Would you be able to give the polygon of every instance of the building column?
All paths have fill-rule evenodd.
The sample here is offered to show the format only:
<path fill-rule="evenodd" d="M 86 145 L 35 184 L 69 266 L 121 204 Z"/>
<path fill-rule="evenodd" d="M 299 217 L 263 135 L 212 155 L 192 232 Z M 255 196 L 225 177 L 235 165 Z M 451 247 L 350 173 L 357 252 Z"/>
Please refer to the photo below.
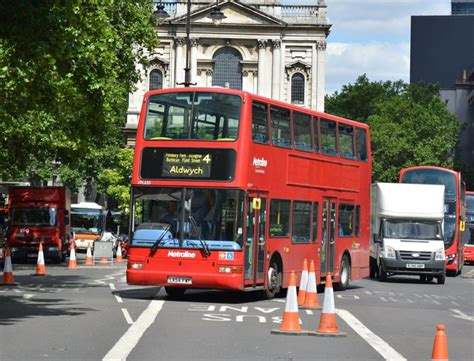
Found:
<path fill-rule="evenodd" d="M 315 109 L 322 112 L 324 111 L 325 82 L 325 53 L 327 44 L 325 40 L 323 41 L 318 41 L 316 45 L 317 51 L 317 77 L 312 81 L 316 81 L 316 105 Z"/>
<path fill-rule="evenodd" d="M 264 71 L 265 61 L 264 63 L 265 58 L 266 40 L 260 40 L 262 39 L 258 40 L 258 77 L 257 94 L 261 95 L 265 95 L 264 87 L 265 81 L 264 82 L 265 70 Z"/>
<path fill-rule="evenodd" d="M 171 81 L 171 87 L 173 87 L 180 83 L 183 83 L 184 79 L 184 62 L 185 58 L 183 55 L 183 48 L 186 42 L 184 38 L 176 38 L 175 41 L 176 60 L 176 64 L 174 80 L 175 80 L 174 85 Z"/>
<path fill-rule="evenodd" d="M 190 63 L 191 69 L 191 83 L 197 83 L 197 50 L 199 39 L 195 38 L 191 39 L 190 40 L 191 48 L 190 57 L 191 65 Z"/>
<path fill-rule="evenodd" d="M 280 101 L 280 93 L 281 63 L 281 40 L 273 40 L 272 43 L 273 52 L 272 63 L 272 98 Z"/>

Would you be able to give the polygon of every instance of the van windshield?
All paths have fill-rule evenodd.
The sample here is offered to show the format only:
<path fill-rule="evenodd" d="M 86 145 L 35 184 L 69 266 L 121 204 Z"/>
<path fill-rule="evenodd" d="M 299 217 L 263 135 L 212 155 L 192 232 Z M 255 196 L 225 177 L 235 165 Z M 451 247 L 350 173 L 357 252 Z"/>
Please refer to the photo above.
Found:
<path fill-rule="evenodd" d="M 440 223 L 423 221 L 399 220 L 385 220 L 383 227 L 383 236 L 387 238 L 409 239 L 432 240 L 442 240 L 442 232 Z"/>
<path fill-rule="evenodd" d="M 56 208 L 52 207 L 40 207 L 36 208 L 12 208 L 12 225 L 17 226 L 55 226 L 57 222 L 57 212 Z"/>

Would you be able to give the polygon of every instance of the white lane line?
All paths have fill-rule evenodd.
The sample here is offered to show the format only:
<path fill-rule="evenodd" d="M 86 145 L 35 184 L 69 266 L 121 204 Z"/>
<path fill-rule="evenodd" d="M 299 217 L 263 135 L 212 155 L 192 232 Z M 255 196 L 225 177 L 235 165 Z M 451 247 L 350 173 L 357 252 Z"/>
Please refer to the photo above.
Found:
<path fill-rule="evenodd" d="M 116 288 L 114 284 L 113 283 L 109 283 L 109 286 L 111 290 L 115 290 Z"/>
<path fill-rule="evenodd" d="M 343 319 L 347 324 L 373 348 L 386 360 L 395 361 L 405 361 L 408 359 L 405 358 L 382 339 L 371 331 L 364 325 L 354 316 L 350 312 L 346 310 L 340 309 L 336 310 L 337 315 Z"/>
<path fill-rule="evenodd" d="M 121 310 L 128 324 L 131 325 L 133 324 L 133 321 L 127 309 L 123 308 Z"/>
<path fill-rule="evenodd" d="M 114 295 L 118 303 L 123 303 L 123 301 L 121 297 L 117 295 Z"/>
<path fill-rule="evenodd" d="M 461 311 L 457 309 L 451 309 L 449 310 L 458 314 L 456 315 L 451 315 L 454 317 L 467 320 L 470 321 L 474 321 L 474 317 L 468 315 Z"/>
<path fill-rule="evenodd" d="M 140 316 L 129 328 L 125 333 L 105 356 L 102 361 L 110 361 L 125 360 L 138 343 L 142 336 L 155 320 L 158 314 L 161 310 L 165 301 L 159 300 L 152 300 L 145 311 Z"/>

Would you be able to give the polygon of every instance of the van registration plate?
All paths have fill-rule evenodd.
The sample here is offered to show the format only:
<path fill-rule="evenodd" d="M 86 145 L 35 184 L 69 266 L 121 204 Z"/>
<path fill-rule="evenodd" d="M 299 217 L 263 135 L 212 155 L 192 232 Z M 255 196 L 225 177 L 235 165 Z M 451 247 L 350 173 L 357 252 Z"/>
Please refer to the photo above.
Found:
<path fill-rule="evenodd" d="M 169 276 L 168 279 L 168 283 L 171 284 L 192 284 L 192 278 L 190 277 L 183 277 L 173 276 Z"/>
<path fill-rule="evenodd" d="M 406 264 L 406 268 L 415 268 L 420 269 L 425 268 L 425 264 Z"/>

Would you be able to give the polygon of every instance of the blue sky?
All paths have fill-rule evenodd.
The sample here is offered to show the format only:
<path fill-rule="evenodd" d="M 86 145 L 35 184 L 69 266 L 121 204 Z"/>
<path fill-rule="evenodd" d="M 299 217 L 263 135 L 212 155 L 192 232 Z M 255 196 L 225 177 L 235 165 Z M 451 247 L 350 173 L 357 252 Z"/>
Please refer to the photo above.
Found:
<path fill-rule="evenodd" d="M 327 40 L 328 44 L 326 56 L 326 92 L 330 94 L 341 90 L 342 85 L 354 82 L 359 75 L 366 73 L 371 81 L 400 79 L 409 82 L 410 54 L 410 16 L 415 15 L 450 15 L 451 0 L 326 0 L 329 21 L 332 25 L 331 32 Z M 318 0 L 281 0 L 281 4 L 317 4 Z"/>

